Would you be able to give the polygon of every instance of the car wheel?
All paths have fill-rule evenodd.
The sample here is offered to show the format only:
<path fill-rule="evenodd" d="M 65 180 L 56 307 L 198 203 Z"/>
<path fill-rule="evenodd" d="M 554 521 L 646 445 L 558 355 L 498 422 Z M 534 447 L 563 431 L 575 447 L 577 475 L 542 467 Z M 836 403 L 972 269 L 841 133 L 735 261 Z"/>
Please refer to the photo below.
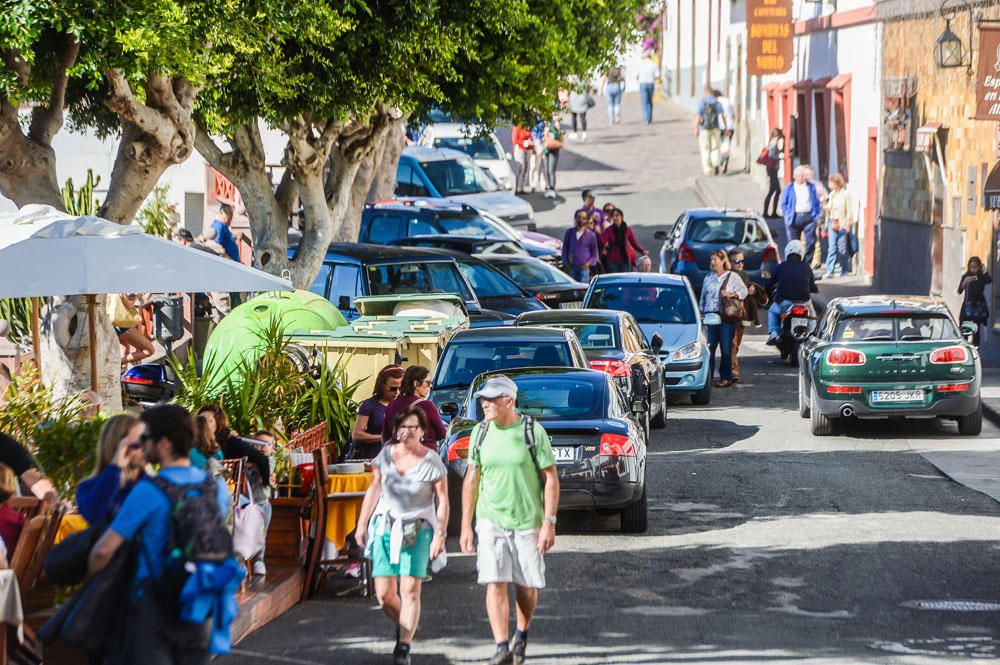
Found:
<path fill-rule="evenodd" d="M 807 397 L 804 373 L 801 370 L 798 375 L 798 407 L 800 418 L 810 418 L 810 413 L 809 398 Z"/>
<path fill-rule="evenodd" d="M 980 434 L 982 429 L 982 419 L 983 415 L 981 401 L 977 406 L 976 410 L 970 415 L 960 417 L 957 419 L 959 432 L 962 435 L 975 436 Z"/>
<path fill-rule="evenodd" d="M 697 405 L 708 405 L 711 399 L 712 385 L 710 380 L 706 380 L 705 386 L 700 390 L 692 394 L 691 397 L 692 404 Z"/>
<path fill-rule="evenodd" d="M 628 505 L 620 512 L 621 530 L 624 533 L 646 533 L 648 526 L 648 511 L 647 494 L 645 485 L 640 500 Z"/>
<path fill-rule="evenodd" d="M 833 434 L 833 420 L 822 414 L 818 407 L 818 398 L 815 389 L 810 391 L 810 405 L 811 433 L 815 436 L 829 436 Z"/>
<path fill-rule="evenodd" d="M 656 416 L 651 421 L 651 426 L 656 429 L 661 429 L 666 426 L 667 408 L 666 392 L 664 388 L 661 392 L 660 408 Z"/>

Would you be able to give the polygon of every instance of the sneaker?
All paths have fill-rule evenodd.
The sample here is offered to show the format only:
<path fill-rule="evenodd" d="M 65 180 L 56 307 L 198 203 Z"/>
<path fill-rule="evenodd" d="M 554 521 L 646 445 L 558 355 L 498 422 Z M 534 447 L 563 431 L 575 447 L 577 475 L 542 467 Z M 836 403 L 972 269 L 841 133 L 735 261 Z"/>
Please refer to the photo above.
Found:
<path fill-rule="evenodd" d="M 514 662 L 514 655 L 510 650 L 506 644 L 502 646 L 498 646 L 494 655 L 487 661 L 485 661 L 483 665 L 512 665 Z"/>
<path fill-rule="evenodd" d="M 568 133 L 568 139 L 573 140 L 577 139 L 577 132 L 573 131 L 572 131 Z"/>
<path fill-rule="evenodd" d="M 581 141 L 586 141 L 587 139 L 587 133 L 585 130 L 581 135 Z"/>
<path fill-rule="evenodd" d="M 397 643 L 393 653 L 393 661 L 394 665 L 411 665 L 410 652 L 410 645 L 402 645 Z"/>
<path fill-rule="evenodd" d="M 521 665 L 525 662 L 526 642 L 525 640 L 519 639 L 516 635 L 511 640 L 509 648 L 512 655 L 512 663 L 515 665 Z"/>
<path fill-rule="evenodd" d="M 770 333 L 765 343 L 770 346 L 776 346 L 778 341 L 778 334 Z"/>
<path fill-rule="evenodd" d="M 263 559 L 257 559 L 253 565 L 253 574 L 256 576 L 266 576 L 266 567 Z"/>

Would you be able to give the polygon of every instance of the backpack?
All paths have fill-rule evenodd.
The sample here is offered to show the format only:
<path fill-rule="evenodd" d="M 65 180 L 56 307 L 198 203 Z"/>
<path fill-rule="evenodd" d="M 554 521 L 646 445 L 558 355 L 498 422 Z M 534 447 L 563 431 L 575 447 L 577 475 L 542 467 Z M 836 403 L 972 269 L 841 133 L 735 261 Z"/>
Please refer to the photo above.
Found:
<path fill-rule="evenodd" d="M 534 426 L 535 422 L 533 418 L 527 415 L 523 415 L 524 439 L 534 466 L 538 475 L 542 491 L 544 491 L 544 483 L 542 471 L 537 460 L 536 451 L 536 445 L 534 433 Z M 480 451 L 491 421 L 484 421 L 481 426 L 476 440 L 470 455 L 470 459 L 479 459 Z"/>
<path fill-rule="evenodd" d="M 171 505 L 169 520 L 167 545 L 164 552 L 166 559 L 162 573 L 158 580 L 153 581 L 153 591 L 165 616 L 180 616 L 180 594 L 191 572 L 188 565 L 203 562 L 220 563 L 234 556 L 233 540 L 217 502 L 217 484 L 214 477 L 208 474 L 202 483 L 178 484 L 161 477 L 152 477 L 151 482 L 166 495 Z"/>
<path fill-rule="evenodd" d="M 715 101 L 705 103 L 702 114 L 702 129 L 719 129 L 719 104 Z"/>

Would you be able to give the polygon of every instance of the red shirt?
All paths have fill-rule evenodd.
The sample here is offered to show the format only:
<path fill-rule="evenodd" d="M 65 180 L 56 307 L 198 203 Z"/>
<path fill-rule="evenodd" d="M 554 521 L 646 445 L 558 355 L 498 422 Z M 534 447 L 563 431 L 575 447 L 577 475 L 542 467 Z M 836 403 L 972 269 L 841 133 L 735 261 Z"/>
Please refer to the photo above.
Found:
<path fill-rule="evenodd" d="M 512 129 L 512 141 L 513 145 L 526 150 L 533 149 L 533 138 L 531 130 L 514 125 Z"/>
<path fill-rule="evenodd" d="M 428 423 L 428 429 L 425 433 L 422 443 L 427 447 L 436 451 L 438 447 L 437 442 L 446 436 L 446 428 L 435 405 L 429 399 L 422 399 L 414 395 L 400 395 L 386 406 L 382 435 L 383 443 L 388 442 L 394 438 L 395 432 L 395 420 L 398 413 L 404 411 L 414 403 L 425 412 Z"/>
<path fill-rule="evenodd" d="M 25 518 L 15 510 L 5 504 L 0 507 L 0 535 L 7 549 L 8 561 L 12 556 L 25 521 Z"/>

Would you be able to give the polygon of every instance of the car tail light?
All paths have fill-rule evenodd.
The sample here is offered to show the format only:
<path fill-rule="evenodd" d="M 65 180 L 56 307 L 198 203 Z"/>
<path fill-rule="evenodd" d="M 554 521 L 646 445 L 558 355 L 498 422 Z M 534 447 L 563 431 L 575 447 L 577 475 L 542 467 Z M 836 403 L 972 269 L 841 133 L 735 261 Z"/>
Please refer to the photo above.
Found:
<path fill-rule="evenodd" d="M 769 244 L 765 250 L 762 256 L 761 263 L 773 262 L 778 262 L 778 254 L 777 245 Z"/>
<path fill-rule="evenodd" d="M 860 394 L 862 390 L 861 386 L 832 385 L 827 387 L 827 392 L 831 394 Z"/>
<path fill-rule="evenodd" d="M 154 381 L 151 379 L 134 376 L 123 376 L 121 380 L 125 383 L 143 385 L 153 385 Z"/>
<path fill-rule="evenodd" d="M 967 362 L 969 358 L 967 350 L 963 347 L 959 346 L 953 346 L 934 350 L 929 357 L 932 364 L 950 364 Z"/>
<path fill-rule="evenodd" d="M 592 369 L 604 372 L 614 377 L 627 377 L 631 374 L 629 366 L 625 362 L 617 360 L 590 360 L 589 364 Z"/>
<path fill-rule="evenodd" d="M 682 243 L 677 250 L 677 260 L 684 262 L 696 262 L 696 258 L 693 251 L 686 243 Z"/>
<path fill-rule="evenodd" d="M 971 387 L 971 383 L 961 383 L 957 384 L 946 384 L 937 386 L 936 391 L 940 393 L 946 393 L 963 392 L 969 390 Z"/>
<path fill-rule="evenodd" d="M 628 436 L 606 433 L 602 435 L 600 443 L 600 455 L 607 457 L 636 457 L 636 452 L 635 447 Z"/>
<path fill-rule="evenodd" d="M 448 449 L 448 462 L 463 460 L 467 459 L 469 452 L 471 437 L 467 436 L 458 439 L 451 444 Z"/>
<path fill-rule="evenodd" d="M 793 305 L 788 312 L 791 317 L 809 317 L 809 310 L 807 306 L 803 305 Z"/>
<path fill-rule="evenodd" d="M 836 365 L 857 366 L 864 365 L 866 361 L 866 357 L 864 353 L 852 349 L 840 348 L 834 348 L 827 352 L 827 363 L 831 365 Z"/>

